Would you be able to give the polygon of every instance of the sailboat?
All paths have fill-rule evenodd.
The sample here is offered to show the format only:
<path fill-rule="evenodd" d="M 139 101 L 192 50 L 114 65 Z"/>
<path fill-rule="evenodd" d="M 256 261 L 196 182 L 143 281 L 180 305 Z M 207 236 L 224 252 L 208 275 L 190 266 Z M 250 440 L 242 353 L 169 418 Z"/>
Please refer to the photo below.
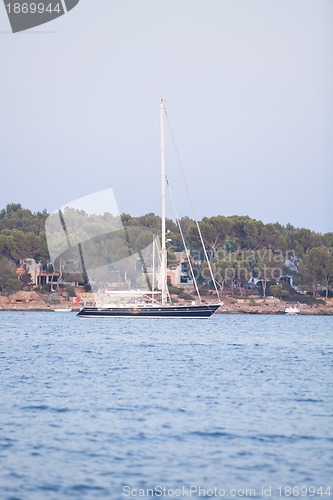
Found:
<path fill-rule="evenodd" d="M 161 157 L 161 198 L 162 202 L 161 209 L 161 248 L 159 252 L 160 260 L 160 290 L 156 292 L 153 285 L 149 292 L 144 292 L 133 290 L 126 292 L 111 292 L 110 296 L 117 296 L 117 300 L 113 304 L 97 305 L 97 304 L 83 306 L 77 315 L 84 318 L 109 317 L 117 318 L 121 317 L 142 318 L 209 318 L 222 304 L 218 300 L 216 303 L 206 304 L 202 303 L 199 293 L 199 304 L 194 301 L 190 304 L 173 304 L 168 293 L 167 279 L 166 214 L 166 182 L 165 159 L 164 122 L 165 112 L 165 100 L 161 99 L 159 107 L 160 109 L 160 135 Z M 118 299 L 121 293 L 128 298 L 127 302 L 123 303 Z M 212 277 L 213 283 L 215 283 L 213 275 Z M 196 287 L 198 293 L 197 284 Z"/>

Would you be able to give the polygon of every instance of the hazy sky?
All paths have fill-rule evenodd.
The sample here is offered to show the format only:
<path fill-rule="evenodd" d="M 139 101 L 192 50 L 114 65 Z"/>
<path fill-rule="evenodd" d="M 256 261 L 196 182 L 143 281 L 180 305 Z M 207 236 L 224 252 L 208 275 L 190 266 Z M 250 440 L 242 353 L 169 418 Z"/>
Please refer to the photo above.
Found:
<path fill-rule="evenodd" d="M 1 111 L 1 158 L 0 209 L 10 202 L 17 202 L 35 211 L 45 208 L 51 211 L 75 199 L 102 189 L 113 188 L 120 210 L 137 215 L 149 212 L 160 213 L 159 119 L 157 99 L 165 97 L 169 116 L 198 217 L 217 215 L 247 215 L 268 222 L 290 223 L 323 232 L 332 231 L 333 192 L 333 1 L 328 0 L 122 0 L 82 0 L 71 12 L 53 22 L 23 33 L 11 34 L 4 5 L 0 3 Z M 171 141 L 167 136 L 167 166 L 179 215 L 191 215 Z"/>

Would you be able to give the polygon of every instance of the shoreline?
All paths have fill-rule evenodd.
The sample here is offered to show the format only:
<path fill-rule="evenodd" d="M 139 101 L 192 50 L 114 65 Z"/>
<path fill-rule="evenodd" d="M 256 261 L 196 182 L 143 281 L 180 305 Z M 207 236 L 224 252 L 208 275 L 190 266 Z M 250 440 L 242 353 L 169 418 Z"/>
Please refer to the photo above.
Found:
<path fill-rule="evenodd" d="M 215 313 L 228 315 L 239 314 L 257 314 L 282 315 L 286 314 L 284 309 L 291 303 L 289 302 L 269 297 L 265 300 L 261 298 L 246 299 L 236 298 L 225 296 L 223 299 L 223 306 Z M 80 308 L 73 303 L 67 301 L 60 304 L 46 304 L 37 294 L 33 296 L 29 295 L 36 292 L 24 292 L 24 296 L 20 295 L 20 299 L 15 299 L 15 295 L 8 297 L 0 297 L 0 311 L 37 312 L 54 312 L 58 309 L 72 309 L 73 314 L 79 312 Z M 315 305 L 299 304 L 300 310 L 299 315 L 326 316 L 333 316 L 333 298 L 325 299 L 326 305 L 314 304 Z"/>
<path fill-rule="evenodd" d="M 271 297 L 267 297 L 266 300 L 258 298 L 252 300 L 228 297 L 225 297 L 223 306 L 218 312 L 221 314 L 258 314 L 285 315 L 285 308 L 291 305 L 291 302 L 278 299 Z M 299 304 L 300 311 L 299 315 L 328 316 L 333 316 L 333 299 L 330 298 L 325 300 L 326 304 L 324 305 L 316 304 L 312 305 L 304 304 Z"/>

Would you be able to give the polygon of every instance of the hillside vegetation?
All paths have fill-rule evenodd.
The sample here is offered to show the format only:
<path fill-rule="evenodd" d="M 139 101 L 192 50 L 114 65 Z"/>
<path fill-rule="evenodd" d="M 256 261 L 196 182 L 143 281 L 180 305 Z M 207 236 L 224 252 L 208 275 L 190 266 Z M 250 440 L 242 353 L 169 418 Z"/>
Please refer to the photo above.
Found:
<path fill-rule="evenodd" d="M 287 276 L 292 277 L 296 290 L 309 292 L 316 297 L 320 293 L 327 297 L 330 293 L 333 280 L 333 232 L 321 234 L 308 229 L 274 223 L 265 224 L 247 216 L 215 216 L 203 218 L 199 223 L 207 250 L 206 256 L 203 252 L 195 221 L 186 216 L 179 220 L 187 245 L 190 250 L 195 271 L 198 275 L 201 286 L 209 288 L 211 284 L 207 271 L 207 257 L 210 262 L 216 280 L 222 291 L 247 289 L 251 277 L 254 283 L 260 279 L 261 293 L 266 294 L 266 285 L 271 287 L 270 293 L 278 297 L 288 296 L 290 292 L 290 280 L 282 281 Z M 11 203 L 0 211 L 0 290 L 5 293 L 10 293 L 28 285 L 24 278 L 18 281 L 16 271 L 21 259 L 32 258 L 46 265 L 50 262 L 45 230 L 45 222 L 48 216 L 46 211 L 34 213 L 18 204 Z M 137 246 L 142 248 L 152 233 L 160 234 L 161 218 L 153 213 L 137 217 L 123 213 L 121 217 L 123 226 L 135 235 Z M 101 234 L 112 216 L 108 213 L 101 216 L 88 215 L 79 210 L 74 216 L 83 235 Z M 167 219 L 169 263 L 176 262 L 175 252 L 184 250 L 182 240 L 175 222 Z M 107 256 L 111 238 L 109 234 L 99 243 L 101 251 Z"/>

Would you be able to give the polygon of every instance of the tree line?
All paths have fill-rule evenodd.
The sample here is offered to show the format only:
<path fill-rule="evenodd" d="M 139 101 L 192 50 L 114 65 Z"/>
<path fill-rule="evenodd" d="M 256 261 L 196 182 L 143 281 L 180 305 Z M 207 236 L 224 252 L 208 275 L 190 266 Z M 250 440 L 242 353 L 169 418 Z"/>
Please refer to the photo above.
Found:
<path fill-rule="evenodd" d="M 183 242 L 177 226 L 181 227 L 187 247 L 191 252 L 195 270 L 201 281 L 201 285 L 209 287 L 208 260 L 216 281 L 222 290 L 234 288 L 241 290 L 249 286 L 249 279 L 260 280 L 262 293 L 265 294 L 267 283 L 271 284 L 271 293 L 281 296 L 288 294 L 288 282 L 282 279 L 286 276 L 292 276 L 295 284 L 299 290 L 310 291 L 315 296 L 322 292 L 328 297 L 333 283 L 333 232 L 322 234 L 306 229 L 278 223 L 264 223 L 246 216 L 205 216 L 199 223 L 207 254 L 203 254 L 200 236 L 195 221 L 188 217 L 183 217 L 178 221 L 167 219 L 166 225 L 168 232 L 168 259 L 171 265 L 177 261 L 175 252 L 184 251 Z M 11 203 L 0 211 L 0 290 L 10 292 L 24 287 L 27 283 L 17 280 L 16 269 L 21 259 L 32 258 L 46 266 L 50 261 L 45 228 L 45 222 L 49 215 L 46 210 L 35 213 L 17 203 Z M 151 213 L 136 217 L 129 214 L 121 214 L 121 224 L 135 236 L 137 246 L 143 248 L 153 233 L 159 235 L 161 226 L 161 218 Z M 111 214 L 97 215 L 88 215 L 81 211 L 71 212 L 70 225 L 77 226 L 83 239 L 103 234 L 110 222 L 116 225 Z M 109 239 L 104 237 L 98 244 L 102 254 L 107 256 Z"/>

